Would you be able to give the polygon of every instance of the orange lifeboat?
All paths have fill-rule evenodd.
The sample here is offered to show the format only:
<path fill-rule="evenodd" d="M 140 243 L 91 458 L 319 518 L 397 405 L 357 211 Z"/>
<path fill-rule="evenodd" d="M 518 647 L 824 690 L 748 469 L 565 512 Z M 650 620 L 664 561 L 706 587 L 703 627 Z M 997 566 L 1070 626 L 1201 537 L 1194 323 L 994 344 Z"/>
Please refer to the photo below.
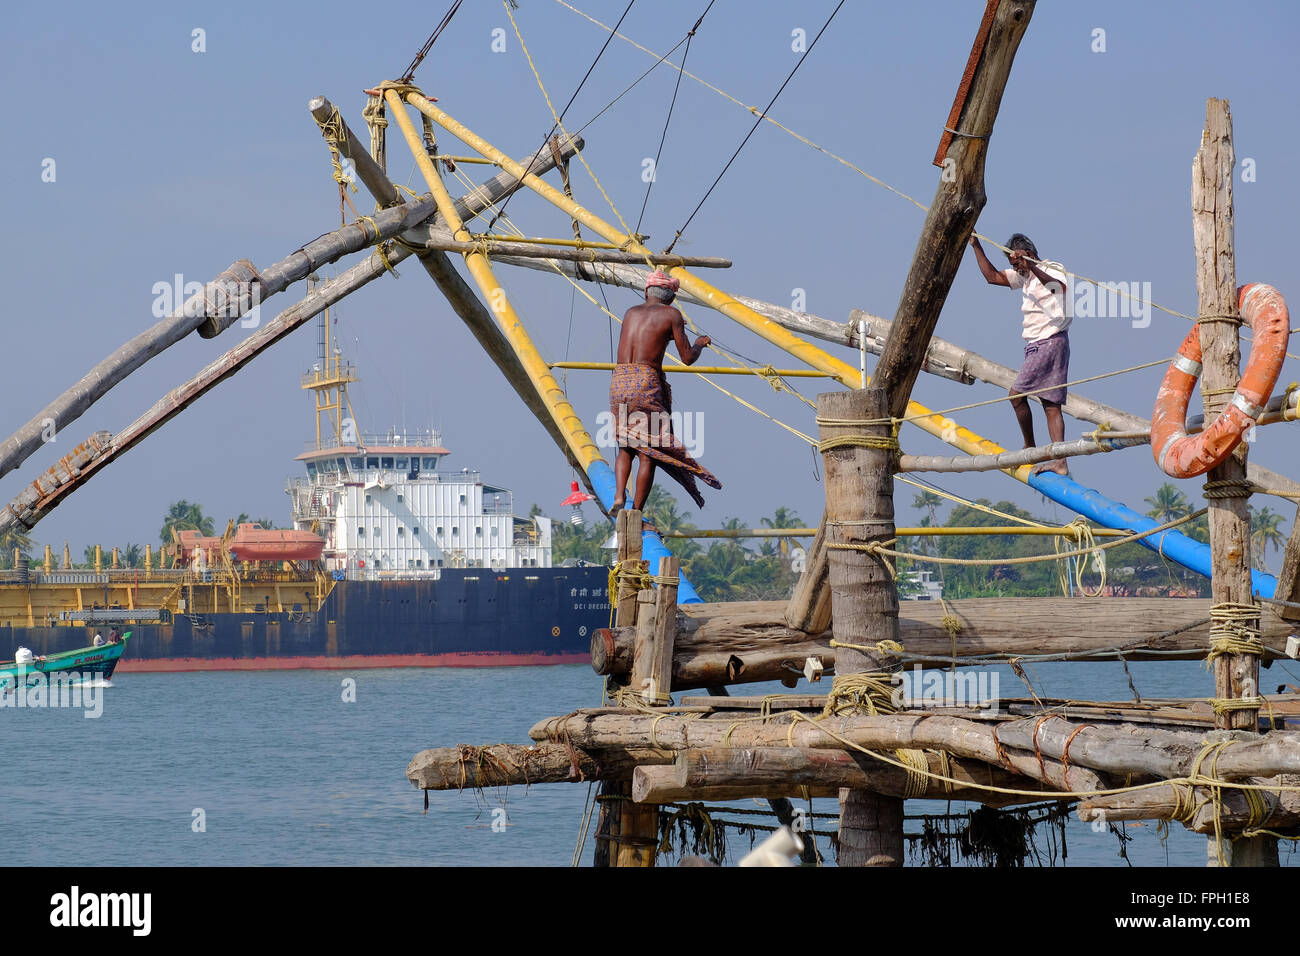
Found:
<path fill-rule="evenodd" d="M 1199 476 L 1225 461 L 1265 409 L 1285 358 L 1290 329 L 1289 311 L 1281 294 L 1271 286 L 1255 282 L 1238 288 L 1239 310 L 1254 331 L 1254 339 L 1247 367 L 1226 410 L 1197 435 L 1189 435 L 1185 429 L 1188 404 L 1202 369 L 1199 326 L 1193 326 L 1180 347 L 1159 388 L 1152 416 L 1151 446 L 1156 462 L 1165 473 L 1178 479 Z"/>
<path fill-rule="evenodd" d="M 321 557 L 325 543 L 323 538 L 308 531 L 292 530 L 264 529 L 257 523 L 241 523 L 229 544 L 230 555 L 238 561 L 318 561 Z"/>

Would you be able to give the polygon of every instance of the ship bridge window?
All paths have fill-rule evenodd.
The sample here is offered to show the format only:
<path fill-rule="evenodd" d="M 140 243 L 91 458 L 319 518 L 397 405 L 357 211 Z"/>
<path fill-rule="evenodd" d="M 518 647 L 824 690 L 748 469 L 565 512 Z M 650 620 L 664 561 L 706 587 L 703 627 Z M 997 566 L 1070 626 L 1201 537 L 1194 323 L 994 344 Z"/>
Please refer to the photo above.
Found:
<path fill-rule="evenodd" d="M 399 470 L 404 470 L 408 469 L 409 465 L 408 459 L 405 457 L 398 457 L 395 461 L 395 468 Z"/>
<path fill-rule="evenodd" d="M 427 470 L 431 470 L 435 469 L 437 461 L 436 457 L 423 457 L 423 468 Z"/>
<path fill-rule="evenodd" d="M 366 457 L 366 468 L 371 469 L 375 469 L 379 468 L 379 457 Z"/>
<path fill-rule="evenodd" d="M 393 468 L 393 458 L 390 456 L 381 457 L 380 467 L 388 469 Z"/>
<path fill-rule="evenodd" d="M 373 527 L 373 535 L 376 539 L 380 536 L 380 531 L 379 527 Z"/>
<path fill-rule="evenodd" d="M 405 531 L 404 527 L 400 526 L 397 529 L 397 537 L 405 537 Z"/>
<path fill-rule="evenodd" d="M 459 497 L 459 505 L 466 505 L 466 495 L 462 494 Z"/>
<path fill-rule="evenodd" d="M 365 504 L 372 504 L 372 496 L 368 492 L 365 496 Z"/>
<path fill-rule="evenodd" d="M 350 460 L 350 466 L 353 471 L 361 471 L 364 467 L 364 459 L 361 457 L 352 457 Z"/>
<path fill-rule="evenodd" d="M 346 459 L 342 458 L 335 459 L 339 471 L 345 473 L 347 469 Z"/>
<path fill-rule="evenodd" d="M 316 475 L 316 467 L 314 463 L 308 462 L 306 466 L 307 473 L 310 478 L 314 478 Z"/>
<path fill-rule="evenodd" d="M 419 534 L 419 526 L 414 526 L 412 532 L 413 536 L 418 536 Z"/>
<path fill-rule="evenodd" d="M 402 494 L 398 494 L 397 497 L 397 503 L 400 503 L 399 504 L 404 502 L 404 495 Z"/>

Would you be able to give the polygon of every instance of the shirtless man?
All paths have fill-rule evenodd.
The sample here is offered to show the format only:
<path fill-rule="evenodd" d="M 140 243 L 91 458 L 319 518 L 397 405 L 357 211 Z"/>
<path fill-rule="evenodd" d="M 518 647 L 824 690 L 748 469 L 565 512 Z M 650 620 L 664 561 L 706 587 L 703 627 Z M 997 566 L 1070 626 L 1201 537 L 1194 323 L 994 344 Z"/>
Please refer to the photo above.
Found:
<path fill-rule="evenodd" d="M 688 491 L 699 506 L 704 504 L 695 483 L 697 477 L 716 489 L 722 487 L 715 477 L 693 460 L 671 430 L 671 392 L 661 368 L 668 343 L 674 342 L 684 364 L 693 365 L 711 341 L 708 336 L 699 336 L 693 345 L 689 342 L 682 313 L 671 305 L 680 283 L 659 270 L 648 276 L 645 303 L 630 308 L 624 316 L 610 392 L 611 413 L 615 422 L 618 450 L 615 466 L 616 495 L 611 512 L 623 508 L 634 455 L 639 462 L 633 508 L 642 510 L 648 497 L 657 464 L 662 467 Z"/>

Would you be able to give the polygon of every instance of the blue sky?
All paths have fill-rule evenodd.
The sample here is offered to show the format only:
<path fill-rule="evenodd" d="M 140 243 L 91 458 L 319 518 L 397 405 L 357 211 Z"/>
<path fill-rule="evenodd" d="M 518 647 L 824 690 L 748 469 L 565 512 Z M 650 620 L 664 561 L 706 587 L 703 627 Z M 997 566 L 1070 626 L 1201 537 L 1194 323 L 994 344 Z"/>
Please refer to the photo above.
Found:
<path fill-rule="evenodd" d="M 240 256 L 266 266 L 340 222 L 328 155 L 305 106 L 312 95 L 327 94 L 360 130 L 364 88 L 401 73 L 446 6 L 397 2 L 378 10 L 327 0 L 321 3 L 44 4 L 11 9 L 1 91 L 13 134 L 0 162 L 11 190 L 11 223 L 0 242 L 10 272 L 0 432 L 10 433 L 116 346 L 151 324 L 155 282 L 207 280 Z M 1255 160 L 1255 181 L 1235 181 L 1238 282 L 1267 281 L 1290 294 L 1300 138 L 1292 63 L 1298 16 L 1294 3 L 1143 3 L 1039 4 L 1016 60 L 990 147 L 980 231 L 1000 239 L 1022 230 L 1070 270 L 1107 281 L 1150 282 L 1155 301 L 1190 314 L 1196 305 L 1189 197 L 1190 173 L 1209 95 L 1231 100 L 1238 158 Z M 916 207 L 764 123 L 677 245 L 680 252 L 733 258 L 733 269 L 708 276 L 725 290 L 787 305 L 802 288 L 808 312 L 844 322 L 853 307 L 892 317 L 924 216 Z M 297 383 L 313 357 L 315 332 L 304 328 L 222 385 L 67 501 L 33 533 L 41 544 L 155 542 L 167 502 L 186 497 L 221 519 L 242 511 L 288 520 L 284 481 L 312 427 L 310 398 Z M 453 454 L 446 465 L 473 468 L 558 515 L 571 478 L 565 463 L 415 264 L 364 289 L 338 309 L 344 348 L 363 376 L 352 397 L 364 429 L 435 424 Z M 850 0 L 771 112 L 776 119 L 926 203 L 939 173 L 930 163 L 983 8 L 977 1 L 887 4 Z M 469 0 L 415 76 L 448 112 L 515 156 L 533 150 L 552 121 L 500 3 Z M 710 527 L 733 515 L 752 523 L 784 503 L 814 524 L 825 496 L 806 445 L 704 384 L 677 379 L 677 406 L 704 413 L 703 460 L 725 483 L 695 520 Z M 790 4 L 718 0 L 691 44 L 688 68 L 748 104 L 764 105 L 796 61 L 791 31 L 814 34 L 835 4 L 829 0 Z M 752 123 L 750 112 L 684 79 L 643 228 L 660 249 L 693 208 Z M 675 74 L 662 66 L 585 133 L 588 159 L 624 216 L 635 217 L 643 199 L 642 162 L 658 145 Z M 146 366 L 0 485 L 4 500 L 96 428 L 119 429 L 245 333 L 236 326 L 216 341 L 191 337 Z M 559 278 L 500 267 L 500 275 L 548 359 L 609 360 L 608 320 Z M 1012 366 L 1020 361 L 1018 295 L 986 286 L 968 253 L 939 323 L 938 334 Z M 566 102 L 606 35 L 555 0 L 522 0 L 516 18 L 557 107 Z M 1157 311 L 1146 329 L 1120 318 L 1076 320 L 1071 376 L 1091 375 L 1173 354 L 1187 324 Z M 1163 479 L 1145 449 L 1076 461 L 1076 478 L 1136 507 Z M 622 30 L 658 53 L 680 40 L 706 1 L 639 0 Z M 582 123 L 654 61 L 616 38 L 569 114 Z M 1068 516 L 1027 488 L 996 474 L 947 478 L 941 484 L 965 495 L 1009 499 L 1045 515 Z M 1084 393 L 1148 416 L 1161 371 L 1156 369 L 1084 386 Z M 811 408 L 758 382 L 728 378 L 727 387 L 806 432 L 814 429 Z M 788 367 L 792 361 L 714 312 L 689 310 L 703 329 L 753 359 Z M 995 391 L 922 376 L 914 397 L 936 410 L 996 396 Z M 530 235 L 569 235 L 567 219 L 530 195 L 518 196 L 509 214 Z M 1001 404 L 960 414 L 961 423 L 1011 448 L 1019 441 L 1011 410 Z M 1278 471 L 1300 473 L 1288 430 L 1265 428 L 1250 455 Z M 606 402 L 607 377 L 575 371 L 567 379 L 573 403 L 592 425 Z M 391 139 L 389 175 L 414 186 L 418 178 L 401 142 Z M 609 211 L 584 171 L 573 167 L 577 197 L 600 215 Z M 574 0 L 574 5 L 612 24 L 624 0 Z M 945 446 L 915 430 L 903 432 L 906 450 L 942 454 Z M 301 285 L 264 306 L 273 315 L 301 296 Z M 900 519 L 912 518 L 912 488 L 899 485 Z M 636 300 L 627 290 L 607 292 L 620 314 Z M 56 160 L 56 182 L 41 182 L 43 159 Z M 192 30 L 204 30 L 206 52 L 192 52 Z M 1095 29 L 1105 30 L 1106 52 L 1092 52 Z M 492 52 L 495 29 L 505 30 L 505 52 Z M 1300 377 L 1291 359 L 1281 384 Z"/>

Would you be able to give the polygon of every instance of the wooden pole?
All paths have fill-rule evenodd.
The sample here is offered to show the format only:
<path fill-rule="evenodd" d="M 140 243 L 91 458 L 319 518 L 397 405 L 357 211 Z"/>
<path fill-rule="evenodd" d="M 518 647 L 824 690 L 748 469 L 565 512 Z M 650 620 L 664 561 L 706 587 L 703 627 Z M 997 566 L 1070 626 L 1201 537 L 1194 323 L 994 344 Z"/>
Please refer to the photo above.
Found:
<path fill-rule="evenodd" d="M 846 441 L 850 444 L 823 450 L 827 502 L 825 518 L 833 629 L 836 641 L 867 647 L 898 639 L 898 600 L 890 569 L 882 556 L 845 548 L 893 538 L 892 452 L 886 445 L 893 432 L 887 417 L 887 397 L 884 390 L 873 388 L 819 395 L 817 414 L 822 441 Z M 904 855 L 902 799 L 858 789 L 840 790 L 839 864 L 843 866 L 902 866 Z M 838 647 L 836 685 L 842 685 L 845 677 L 881 669 L 877 658 L 852 647 Z"/>
<path fill-rule="evenodd" d="M 594 866 L 653 866 L 654 844 L 658 823 L 658 805 L 643 807 L 633 803 L 630 776 L 604 782 L 600 789 L 601 795 L 610 799 L 602 801 L 598 818 L 596 847 Z M 617 562 L 624 567 L 633 567 L 632 562 L 641 562 L 642 546 L 642 512 L 630 509 L 625 509 L 616 513 Z M 614 599 L 616 626 L 638 626 L 639 611 L 648 610 L 647 623 L 655 608 L 653 600 L 641 608 L 637 589 L 620 576 Z M 640 689 L 635 683 L 632 690 Z"/>
<path fill-rule="evenodd" d="M 1203 361 L 1201 387 L 1207 423 L 1223 411 L 1239 380 L 1239 314 L 1235 266 L 1232 180 L 1236 167 L 1229 102 L 1211 97 L 1206 103 L 1206 127 L 1193 164 L 1192 205 L 1197 274 L 1199 329 Z M 1243 441 L 1225 462 L 1207 473 L 1206 495 L 1209 500 L 1209 530 L 1212 559 L 1212 599 L 1215 606 L 1252 604 L 1249 504 L 1250 486 L 1246 480 L 1247 444 Z M 1259 655 L 1232 653 L 1214 658 L 1215 696 L 1218 701 L 1259 699 Z M 1276 838 L 1264 837 L 1232 840 L 1227 847 L 1210 836 L 1209 861 L 1212 866 L 1221 861 L 1231 866 L 1278 865 Z M 1216 707 L 1216 727 L 1257 732 L 1259 711 L 1257 706 L 1223 711 Z"/>
<path fill-rule="evenodd" d="M 1017 50 L 1034 10 L 1034 0 L 1000 0 L 987 31 L 981 30 L 982 47 L 972 66 L 971 78 L 959 109 L 954 107 L 953 115 L 958 117 L 944 156 L 939 160 L 944 170 L 921 233 L 891 329 L 872 382 L 887 392 L 887 415 L 903 417 L 950 286 L 965 253 L 965 245 L 985 204 L 984 165 L 989 140 Z"/>
<path fill-rule="evenodd" d="M 1239 380 L 1238 306 L 1234 254 L 1232 180 L 1235 163 L 1230 112 L 1227 100 L 1208 99 L 1205 132 L 1194 162 L 1192 199 L 1203 368 L 1201 383 L 1206 420 L 1211 422 L 1226 406 Z M 1208 473 L 1208 483 L 1228 483 L 1209 498 L 1209 526 L 1212 555 L 1212 598 L 1215 604 L 1231 603 L 1248 604 L 1253 600 L 1250 575 L 1249 487 L 1244 485 L 1247 444 L 1243 442 L 1228 460 Z M 1225 655 L 1214 661 L 1215 693 L 1221 699 L 1258 696 L 1258 658 L 1251 655 Z M 1258 709 L 1223 712 L 1215 725 L 1225 729 L 1255 729 L 1258 721 Z"/>
<path fill-rule="evenodd" d="M 826 518 L 823 514 L 812 543 L 806 553 L 804 570 L 797 582 L 785 612 L 785 623 L 791 628 L 811 634 L 820 634 L 831 626 L 831 595 L 827 585 L 828 563 L 826 544 Z"/>

